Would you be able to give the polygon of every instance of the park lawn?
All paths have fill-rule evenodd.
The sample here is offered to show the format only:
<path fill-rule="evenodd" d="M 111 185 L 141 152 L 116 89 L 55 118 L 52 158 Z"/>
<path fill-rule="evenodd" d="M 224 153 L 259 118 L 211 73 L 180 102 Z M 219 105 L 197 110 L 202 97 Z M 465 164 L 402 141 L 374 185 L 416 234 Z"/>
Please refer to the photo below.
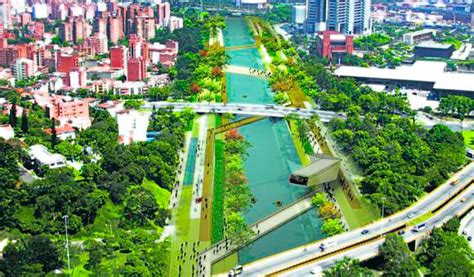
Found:
<path fill-rule="evenodd" d="M 190 219 L 190 209 L 192 198 L 192 186 L 184 186 L 181 195 L 180 203 L 176 215 L 176 221 L 177 234 L 173 239 L 171 249 L 171 255 L 169 276 L 178 276 L 178 268 L 180 264 L 182 267 L 182 276 L 191 276 L 191 267 L 192 263 L 190 258 L 189 258 L 192 253 L 192 243 L 199 241 L 200 219 Z M 187 254 L 186 262 L 178 261 L 178 257 L 181 253 L 181 244 L 186 242 L 189 244 L 183 247 L 183 252 Z M 201 242 L 197 249 L 200 251 L 204 249 L 210 245 L 210 242 Z"/>
<path fill-rule="evenodd" d="M 121 212 L 124 207 L 120 205 L 116 205 L 108 198 L 107 198 L 104 205 L 98 210 L 97 215 L 94 221 L 94 223 L 87 226 L 84 232 L 80 232 L 74 237 L 91 237 L 95 233 L 103 233 L 109 231 L 113 226 L 117 225 L 121 218 Z"/>
<path fill-rule="evenodd" d="M 94 273 L 84 268 L 85 265 L 89 259 L 89 252 L 85 251 L 81 251 L 79 254 L 79 258 L 77 262 L 78 264 L 73 267 L 72 269 L 71 276 L 76 277 L 86 276 L 90 276 Z"/>
<path fill-rule="evenodd" d="M 197 119 L 199 118 L 197 117 L 195 117 L 193 121 L 192 136 L 192 137 L 197 138 L 199 135 L 199 123 Z"/>
<path fill-rule="evenodd" d="M 237 252 L 234 252 L 234 253 L 223 259 L 212 265 L 211 270 L 211 274 L 214 275 L 225 273 L 229 271 L 231 269 L 238 265 L 238 256 Z"/>
<path fill-rule="evenodd" d="M 209 114 L 208 117 L 208 129 L 211 129 L 216 127 L 215 124 L 216 121 L 215 116 L 216 118 L 215 114 Z"/>
<path fill-rule="evenodd" d="M 149 190 L 154 196 L 158 205 L 162 208 L 166 208 L 168 205 L 171 196 L 171 192 L 157 185 L 154 181 L 144 178 L 142 185 L 145 189 Z"/>
<path fill-rule="evenodd" d="M 464 140 L 464 144 L 468 147 L 474 149 L 474 130 L 464 130 L 466 131 L 462 131 L 462 133 Z"/>
<path fill-rule="evenodd" d="M 335 188 L 335 197 L 338 204 L 343 214 L 345 219 L 349 226 L 351 230 L 365 225 L 370 223 L 379 218 L 378 208 L 374 207 L 360 199 L 355 200 L 351 203 L 350 199 L 346 195 L 346 194 L 343 190 L 341 185 L 337 185 Z M 357 201 L 359 203 L 354 203 Z"/>

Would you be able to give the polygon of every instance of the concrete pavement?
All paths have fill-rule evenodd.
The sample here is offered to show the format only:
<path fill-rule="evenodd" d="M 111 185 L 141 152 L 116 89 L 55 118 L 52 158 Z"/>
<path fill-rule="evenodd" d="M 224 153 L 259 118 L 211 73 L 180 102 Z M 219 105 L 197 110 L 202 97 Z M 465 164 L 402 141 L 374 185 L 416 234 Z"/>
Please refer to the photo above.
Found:
<path fill-rule="evenodd" d="M 198 142 L 196 152 L 196 156 L 195 171 L 193 185 L 193 195 L 191 205 L 190 214 L 190 218 L 193 219 L 200 218 L 201 212 L 201 205 L 206 200 L 198 201 L 196 200 L 202 197 L 203 183 L 205 156 L 206 141 L 207 127 L 207 115 L 204 115 L 199 118 L 199 129 Z"/>
<path fill-rule="evenodd" d="M 329 122 L 331 119 L 336 117 L 341 118 L 346 118 L 345 114 L 313 109 L 304 109 L 288 107 L 277 105 L 246 104 L 236 104 L 214 103 L 199 103 L 177 102 L 169 102 L 162 101 L 158 102 L 146 102 L 142 107 L 143 109 L 162 108 L 172 107 L 174 110 L 179 111 L 189 107 L 197 113 L 216 113 L 225 114 L 227 113 L 245 115 L 256 115 L 272 117 L 278 117 L 282 118 L 288 115 L 293 114 L 297 115 L 303 118 L 310 118 L 313 116 L 318 116 L 321 122 Z"/>

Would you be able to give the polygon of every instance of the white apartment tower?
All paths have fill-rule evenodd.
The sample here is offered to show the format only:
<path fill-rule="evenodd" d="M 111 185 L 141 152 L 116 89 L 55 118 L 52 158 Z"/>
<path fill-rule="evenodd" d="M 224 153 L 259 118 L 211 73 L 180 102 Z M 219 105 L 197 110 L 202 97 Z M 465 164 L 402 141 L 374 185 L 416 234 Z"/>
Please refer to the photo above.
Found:
<path fill-rule="evenodd" d="M 362 34 L 371 34 L 371 29 L 370 10 L 371 0 L 307 0 L 307 14 L 306 23 L 307 31 L 311 33 L 327 30 L 334 30 L 347 35 Z"/>

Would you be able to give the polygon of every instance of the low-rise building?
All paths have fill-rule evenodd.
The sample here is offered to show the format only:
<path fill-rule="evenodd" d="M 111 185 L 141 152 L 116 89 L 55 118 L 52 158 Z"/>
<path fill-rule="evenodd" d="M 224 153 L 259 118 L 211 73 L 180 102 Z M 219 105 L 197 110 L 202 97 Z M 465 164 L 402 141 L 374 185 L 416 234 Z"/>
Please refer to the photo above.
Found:
<path fill-rule="evenodd" d="M 425 29 L 417 31 L 416 31 L 404 34 L 403 37 L 403 42 L 410 45 L 415 45 L 421 42 L 431 40 L 436 36 L 436 31 L 431 29 Z"/>
<path fill-rule="evenodd" d="M 321 57 L 327 58 L 331 59 L 344 56 L 344 55 L 353 53 L 353 37 L 347 35 L 341 34 L 336 31 L 327 30 L 322 32 L 316 36 L 316 46 L 318 54 Z"/>
<path fill-rule="evenodd" d="M 14 136 L 14 131 L 13 127 L 9 124 L 4 124 L 6 125 L 0 125 L 0 138 L 2 138 L 6 140 L 12 139 Z"/>
<path fill-rule="evenodd" d="M 41 168 L 42 166 L 46 166 L 49 168 L 58 168 L 66 166 L 66 158 L 59 154 L 54 154 L 49 152 L 47 148 L 43 145 L 36 144 L 30 147 L 28 151 L 31 161 L 37 168 Z"/>
<path fill-rule="evenodd" d="M 61 140 L 65 140 L 70 139 L 74 140 L 76 138 L 75 131 L 75 130 L 71 125 L 67 124 L 63 126 L 59 126 L 55 128 L 57 137 Z M 44 130 L 45 133 L 51 136 L 52 134 L 52 129 L 50 128 Z"/>
<path fill-rule="evenodd" d="M 120 143 L 127 145 L 136 142 L 143 142 L 147 141 L 147 130 L 149 122 L 149 118 L 150 114 L 143 112 L 139 112 L 135 110 L 123 110 L 118 112 L 117 113 L 118 131 L 119 137 L 118 139 Z"/>
<path fill-rule="evenodd" d="M 451 44 L 444 44 L 432 42 L 424 42 L 420 44 L 415 46 L 414 52 L 415 58 L 431 57 L 436 58 L 450 58 L 452 55 L 454 51 L 454 46 Z"/>
<path fill-rule="evenodd" d="M 431 91 L 437 94 L 441 97 L 450 94 L 464 95 L 469 97 L 474 98 L 474 74 L 453 72 L 446 72 L 447 63 L 436 61 L 418 61 L 411 65 L 406 65 L 398 67 L 394 69 L 370 67 L 342 66 L 335 70 L 334 73 L 336 76 L 353 78 L 367 84 L 379 84 L 417 89 Z"/>

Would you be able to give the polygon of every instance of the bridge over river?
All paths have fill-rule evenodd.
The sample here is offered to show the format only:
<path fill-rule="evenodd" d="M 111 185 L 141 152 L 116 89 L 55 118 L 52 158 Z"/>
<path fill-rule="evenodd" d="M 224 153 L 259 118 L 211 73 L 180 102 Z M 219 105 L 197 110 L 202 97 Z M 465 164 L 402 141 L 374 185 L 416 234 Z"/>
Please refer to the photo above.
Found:
<path fill-rule="evenodd" d="M 206 103 L 171 102 L 160 101 L 162 102 L 147 102 L 141 107 L 145 109 L 160 108 L 172 108 L 173 110 L 180 111 L 184 109 L 189 108 L 198 113 L 211 113 L 244 115 L 257 116 L 277 117 L 282 118 L 291 114 L 296 115 L 302 118 L 309 118 L 316 116 L 323 122 L 329 122 L 331 119 L 336 117 L 341 118 L 346 118 L 345 114 L 322 110 L 310 109 L 304 109 L 280 106 L 281 105 L 243 104 Z"/>

